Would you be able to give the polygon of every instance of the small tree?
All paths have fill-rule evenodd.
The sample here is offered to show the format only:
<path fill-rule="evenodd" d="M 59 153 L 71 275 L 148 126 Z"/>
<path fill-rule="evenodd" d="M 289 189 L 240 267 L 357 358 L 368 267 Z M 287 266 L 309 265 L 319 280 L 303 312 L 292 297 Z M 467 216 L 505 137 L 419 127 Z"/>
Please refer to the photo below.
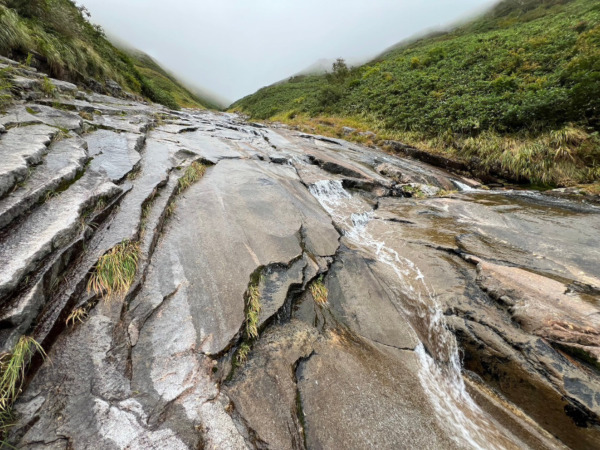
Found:
<path fill-rule="evenodd" d="M 339 58 L 332 64 L 332 72 L 327 74 L 329 81 L 338 83 L 342 83 L 347 79 L 350 74 L 350 70 L 347 65 L 343 58 Z"/>

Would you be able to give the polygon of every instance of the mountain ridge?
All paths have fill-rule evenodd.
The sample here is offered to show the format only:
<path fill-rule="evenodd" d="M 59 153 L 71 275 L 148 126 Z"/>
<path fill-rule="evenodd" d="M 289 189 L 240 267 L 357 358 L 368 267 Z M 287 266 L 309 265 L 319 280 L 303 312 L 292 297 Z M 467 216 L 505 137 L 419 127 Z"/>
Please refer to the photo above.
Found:
<path fill-rule="evenodd" d="M 600 44 L 600 6 L 591 0 L 570 0 L 526 1 L 504 0 L 481 16 L 452 30 L 410 40 L 384 53 L 382 57 L 337 77 L 306 75 L 296 76 L 283 83 L 264 88 L 234 103 L 231 108 L 255 119 L 280 121 L 310 131 L 384 145 L 386 141 L 395 140 L 455 159 L 473 167 L 473 174 L 479 176 L 494 174 L 510 181 L 529 182 L 558 186 L 595 182 L 600 179 L 600 141 L 598 134 L 600 127 Z M 359 133 L 373 130 L 378 137 L 374 140 Z M 358 129 L 348 134 L 344 129 Z"/>

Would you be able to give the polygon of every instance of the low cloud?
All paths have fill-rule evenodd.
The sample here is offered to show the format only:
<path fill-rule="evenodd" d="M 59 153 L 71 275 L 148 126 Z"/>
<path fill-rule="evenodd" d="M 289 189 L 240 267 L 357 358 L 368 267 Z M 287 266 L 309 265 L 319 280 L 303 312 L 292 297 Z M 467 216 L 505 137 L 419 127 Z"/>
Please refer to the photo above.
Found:
<path fill-rule="evenodd" d="M 445 26 L 490 4 L 488 0 L 242 0 L 78 0 L 91 11 L 93 21 L 102 25 L 109 34 L 147 53 L 188 83 L 207 89 L 222 98 L 232 101 L 249 94 L 262 87 L 302 71 L 319 60 L 340 57 L 358 61 L 366 60 L 398 42 L 424 29 Z"/>

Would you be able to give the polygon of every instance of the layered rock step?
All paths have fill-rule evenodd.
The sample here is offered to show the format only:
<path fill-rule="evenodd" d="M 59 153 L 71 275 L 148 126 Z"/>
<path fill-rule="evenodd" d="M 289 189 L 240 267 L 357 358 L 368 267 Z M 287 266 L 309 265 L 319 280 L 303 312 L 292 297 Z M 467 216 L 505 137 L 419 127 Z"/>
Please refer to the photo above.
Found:
<path fill-rule="evenodd" d="M 58 197 L 52 198 L 33 212 L 20 227 L 8 231 L 3 237 L 0 247 L 0 298 L 4 298 L 10 294 L 28 274 L 35 270 L 39 263 L 52 252 L 62 247 L 76 236 L 81 230 L 80 216 L 86 208 L 93 206 L 101 198 L 111 198 L 120 192 L 120 188 L 100 175 L 91 172 L 79 180 L 64 193 Z"/>
<path fill-rule="evenodd" d="M 33 169 L 31 174 L 22 182 L 22 186 L 4 198 L 0 200 L 0 228 L 3 228 L 38 203 L 62 188 L 66 188 L 70 182 L 74 181 L 77 176 L 83 173 L 85 165 L 89 159 L 86 141 L 76 137 L 53 142 L 48 148 L 48 153 L 41 164 Z"/>
<path fill-rule="evenodd" d="M 42 161 L 43 157 L 48 150 L 48 145 L 60 130 L 43 125 L 33 125 L 8 129 L 6 133 L 0 135 L 0 159 L 2 162 L 0 169 L 0 198 L 6 196 L 19 183 L 26 179 L 31 168 Z"/>

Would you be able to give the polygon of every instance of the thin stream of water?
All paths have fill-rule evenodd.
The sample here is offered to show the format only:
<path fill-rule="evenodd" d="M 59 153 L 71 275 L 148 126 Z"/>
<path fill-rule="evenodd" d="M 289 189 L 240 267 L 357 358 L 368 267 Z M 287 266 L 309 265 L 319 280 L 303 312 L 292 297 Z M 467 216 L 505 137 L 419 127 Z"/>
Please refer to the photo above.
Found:
<path fill-rule="evenodd" d="M 379 261 L 393 270 L 398 280 L 397 289 L 399 296 L 410 300 L 404 302 L 399 297 L 398 305 L 406 315 L 415 331 L 424 343 L 415 350 L 421 362 L 420 381 L 428 394 L 438 416 L 439 421 L 450 433 L 459 446 L 478 449 L 503 448 L 517 447 L 514 443 L 500 432 L 497 425 L 480 409 L 468 394 L 461 373 L 461 367 L 457 344 L 454 335 L 448 330 L 442 311 L 425 279 L 424 275 L 414 263 L 371 235 L 368 228 L 374 213 L 362 202 L 356 199 L 344 189 L 340 181 L 324 180 L 311 185 L 309 189 L 352 243 L 372 255 Z"/>

